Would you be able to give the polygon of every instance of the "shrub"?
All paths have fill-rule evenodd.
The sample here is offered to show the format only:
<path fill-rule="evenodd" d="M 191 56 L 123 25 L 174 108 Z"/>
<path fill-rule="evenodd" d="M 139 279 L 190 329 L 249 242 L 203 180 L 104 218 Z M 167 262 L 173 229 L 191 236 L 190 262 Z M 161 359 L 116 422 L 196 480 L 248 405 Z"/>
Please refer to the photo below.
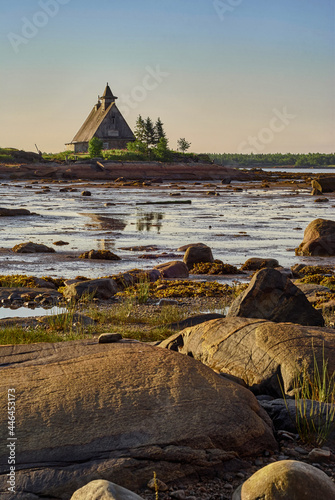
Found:
<path fill-rule="evenodd" d="M 90 158 L 100 157 L 102 155 L 103 141 L 97 138 L 98 137 L 94 137 L 89 141 L 88 150 L 88 151 Z"/>

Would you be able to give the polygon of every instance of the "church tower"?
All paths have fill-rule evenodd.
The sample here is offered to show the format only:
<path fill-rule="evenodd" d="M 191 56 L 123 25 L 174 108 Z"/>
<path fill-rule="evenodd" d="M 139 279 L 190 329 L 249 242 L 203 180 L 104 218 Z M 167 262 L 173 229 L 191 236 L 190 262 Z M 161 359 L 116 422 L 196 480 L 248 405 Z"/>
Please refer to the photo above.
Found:
<path fill-rule="evenodd" d="M 98 97 L 98 102 L 94 107 L 86 120 L 72 141 L 65 146 L 77 153 L 82 152 L 87 152 L 89 142 L 93 137 L 97 137 L 103 141 L 103 150 L 116 149 L 125 149 L 128 143 L 134 141 L 135 137 L 129 126 L 116 105 L 116 97 L 107 83 L 103 95 Z"/>

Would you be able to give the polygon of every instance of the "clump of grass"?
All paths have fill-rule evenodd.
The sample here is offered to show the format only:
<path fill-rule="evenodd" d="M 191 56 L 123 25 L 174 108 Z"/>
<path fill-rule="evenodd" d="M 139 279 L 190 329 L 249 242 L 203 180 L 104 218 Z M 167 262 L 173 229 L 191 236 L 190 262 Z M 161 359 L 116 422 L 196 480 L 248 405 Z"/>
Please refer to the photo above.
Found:
<path fill-rule="evenodd" d="M 301 440 L 306 443 L 311 443 L 318 446 L 322 446 L 326 442 L 334 424 L 335 416 L 335 373 L 329 375 L 328 366 L 328 361 L 324 355 L 324 349 L 320 368 L 317 361 L 314 349 L 313 350 L 313 370 L 311 374 L 306 364 L 298 371 L 293 383 L 295 402 L 295 417 L 297 430 Z M 288 409 L 286 398 L 283 391 L 284 398 Z"/>

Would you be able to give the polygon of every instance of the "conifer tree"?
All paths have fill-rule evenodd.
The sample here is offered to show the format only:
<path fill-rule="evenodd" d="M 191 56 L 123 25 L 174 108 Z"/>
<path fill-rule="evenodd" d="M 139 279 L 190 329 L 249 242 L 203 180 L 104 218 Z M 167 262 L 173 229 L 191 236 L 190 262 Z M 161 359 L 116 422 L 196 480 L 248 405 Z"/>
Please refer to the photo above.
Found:
<path fill-rule="evenodd" d="M 137 140 L 141 142 L 146 142 L 146 123 L 141 116 L 142 115 L 139 115 L 136 122 L 134 134 Z"/>
<path fill-rule="evenodd" d="M 155 143 L 158 144 L 161 138 L 162 140 L 162 138 L 166 139 L 166 135 L 164 130 L 163 128 L 163 124 L 160 118 L 158 118 L 155 125 Z"/>
<path fill-rule="evenodd" d="M 149 148 L 154 145 L 155 145 L 155 131 L 154 126 L 152 120 L 148 117 L 145 122 L 145 141 L 148 147 Z"/>

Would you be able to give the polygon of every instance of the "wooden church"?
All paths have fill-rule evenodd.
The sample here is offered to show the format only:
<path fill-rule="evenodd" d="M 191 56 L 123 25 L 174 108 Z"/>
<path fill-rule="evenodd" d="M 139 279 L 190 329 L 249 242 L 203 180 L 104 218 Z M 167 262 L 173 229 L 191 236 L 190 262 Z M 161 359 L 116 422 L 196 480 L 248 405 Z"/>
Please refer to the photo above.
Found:
<path fill-rule="evenodd" d="M 103 149 L 126 149 L 127 143 L 135 140 L 134 135 L 115 103 L 117 97 L 113 95 L 108 83 L 102 96 L 98 98 L 98 102 L 94 107 L 86 120 L 71 142 L 66 144 L 67 148 L 77 153 L 83 152 L 87 152 L 89 142 L 93 137 L 97 137 L 103 141 Z"/>

